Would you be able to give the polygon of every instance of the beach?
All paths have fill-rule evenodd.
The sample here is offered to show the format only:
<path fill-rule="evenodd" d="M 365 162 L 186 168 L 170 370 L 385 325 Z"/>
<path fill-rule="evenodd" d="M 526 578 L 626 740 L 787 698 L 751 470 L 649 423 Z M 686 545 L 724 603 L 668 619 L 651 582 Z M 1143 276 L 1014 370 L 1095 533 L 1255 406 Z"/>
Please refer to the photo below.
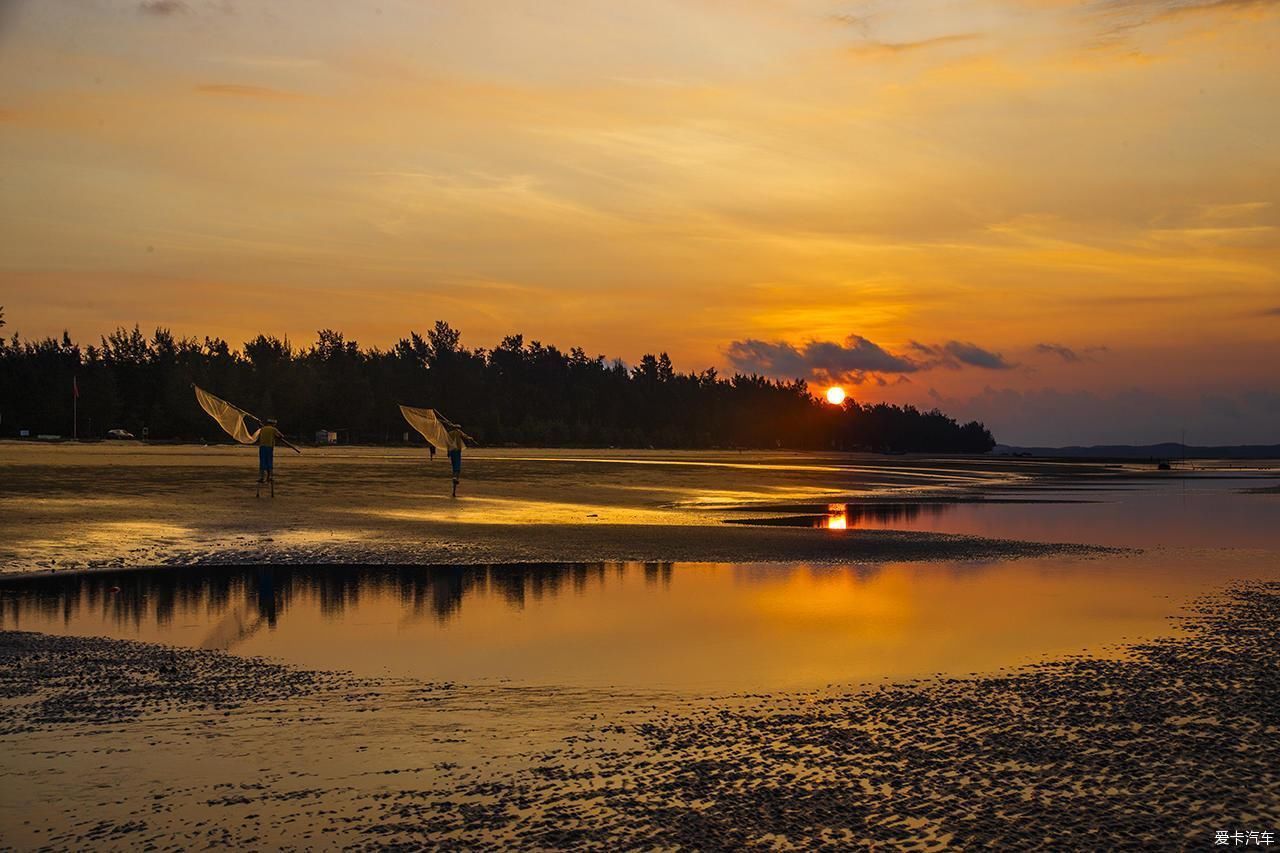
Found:
<path fill-rule="evenodd" d="M 663 452 L 478 450 L 465 461 L 462 498 L 449 502 L 446 476 L 412 450 L 335 449 L 279 460 L 276 498 L 254 498 L 252 460 L 232 447 L 58 446 L 0 445 L 5 533 L 0 603 L 0 744 L 7 794 L 0 806 L 0 840 L 15 849 L 229 846 L 245 848 L 505 847 L 884 848 L 1212 846 L 1216 831 L 1273 832 L 1280 820 L 1275 738 L 1280 586 L 1273 518 L 1275 471 L 1264 465 L 1209 466 L 1160 479 L 1147 466 L 967 458 Z"/>
<path fill-rule="evenodd" d="M 448 462 L 411 448 L 309 448 L 301 455 L 278 450 L 276 497 L 255 497 L 256 458 L 251 447 L 119 443 L 35 445 L 0 441 L 0 468 L 5 482 L 0 563 L 6 572 L 200 563 L 459 563 L 624 560 L 882 559 L 1013 556 L 1044 551 L 1046 542 L 975 541 L 906 532 L 871 532 L 855 538 L 820 538 L 784 528 L 726 527 L 722 520 L 751 514 L 724 510 L 745 505 L 892 497 L 897 500 L 942 494 L 981 500 L 993 490 L 1032 487 L 1026 498 L 1037 500 L 1042 479 L 1092 468 L 967 460 L 787 453 L 523 450 L 479 449 L 467 454 L 459 499 L 450 499 Z"/>
<path fill-rule="evenodd" d="M 1125 661 L 1096 661 L 1086 656 L 993 676 L 942 680 L 856 692 L 679 699 L 628 707 L 627 698 L 382 680 L 294 670 L 222 653 L 20 633 L 0 634 L 5 719 L 0 735 L 6 754 L 5 843 L 22 848 L 237 846 L 297 849 L 318 846 L 360 849 L 394 845 L 545 847 L 686 846 L 702 849 L 883 845 L 919 849 L 994 845 L 1086 850 L 1123 843 L 1208 847 L 1215 831 L 1272 827 L 1280 820 L 1275 649 L 1280 637 L 1280 584 L 1239 586 L 1187 613 L 1188 638 L 1135 645 Z M 526 735 L 515 739 L 506 715 L 518 708 Z"/>

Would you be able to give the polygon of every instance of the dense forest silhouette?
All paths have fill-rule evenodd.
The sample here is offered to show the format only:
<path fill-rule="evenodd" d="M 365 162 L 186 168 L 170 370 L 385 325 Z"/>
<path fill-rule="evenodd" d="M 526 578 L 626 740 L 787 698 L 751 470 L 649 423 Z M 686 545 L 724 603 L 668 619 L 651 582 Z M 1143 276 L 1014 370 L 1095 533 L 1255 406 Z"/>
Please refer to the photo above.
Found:
<path fill-rule="evenodd" d="M 229 441 L 195 402 L 190 386 L 193 382 L 262 417 L 277 416 L 285 433 L 308 440 L 320 429 L 337 431 L 343 443 L 396 443 L 409 431 L 396 404 L 435 407 L 487 444 L 694 448 L 727 447 L 953 452 L 986 452 L 995 445 L 990 432 L 978 421 L 962 425 L 940 412 L 848 400 L 839 408 L 816 400 L 804 380 L 776 381 L 753 375 L 719 376 L 713 368 L 697 373 L 678 373 L 665 353 L 645 355 L 633 368 L 574 348 L 566 351 L 512 334 L 491 350 L 464 347 L 459 332 L 443 321 L 424 334 L 412 333 L 389 349 L 363 348 L 334 330 L 321 330 L 314 345 L 298 350 L 286 339 L 260 335 L 237 351 L 221 338 L 179 338 L 160 328 L 148 339 L 139 329 L 121 329 L 83 349 L 67 335 L 36 341 L 0 338 L 0 435 L 72 434 L 73 387 L 78 388 L 78 436 L 96 439 L 115 427 L 155 439 Z"/>

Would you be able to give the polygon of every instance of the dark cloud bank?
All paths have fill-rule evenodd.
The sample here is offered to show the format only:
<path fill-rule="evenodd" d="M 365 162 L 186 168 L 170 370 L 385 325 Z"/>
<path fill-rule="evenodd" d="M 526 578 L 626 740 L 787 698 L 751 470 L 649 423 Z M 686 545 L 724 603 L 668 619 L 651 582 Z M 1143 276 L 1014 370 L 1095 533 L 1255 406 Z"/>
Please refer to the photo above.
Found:
<path fill-rule="evenodd" d="M 737 370 L 783 379 L 816 377 L 862 383 L 869 375 L 892 374 L 905 375 L 937 367 L 956 369 L 970 367 L 988 370 L 1008 370 L 1017 366 L 1002 355 L 971 342 L 953 340 L 942 344 L 928 344 L 912 341 L 909 346 L 910 354 L 896 354 L 857 334 L 848 336 L 843 343 L 828 341 L 810 341 L 798 346 L 786 342 L 749 339 L 734 341 L 726 348 L 726 356 Z"/>

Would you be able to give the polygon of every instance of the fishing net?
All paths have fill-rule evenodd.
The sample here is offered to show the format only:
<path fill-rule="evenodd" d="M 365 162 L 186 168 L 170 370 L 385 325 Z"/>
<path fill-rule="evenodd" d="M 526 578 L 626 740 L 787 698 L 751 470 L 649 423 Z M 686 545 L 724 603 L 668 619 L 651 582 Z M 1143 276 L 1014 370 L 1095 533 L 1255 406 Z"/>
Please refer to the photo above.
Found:
<path fill-rule="evenodd" d="M 431 444 L 440 449 L 462 449 L 465 445 L 460 430 L 449 430 L 441 421 L 434 409 L 415 408 L 401 405 L 400 409 L 407 422 Z"/>
<path fill-rule="evenodd" d="M 193 385 L 198 403 L 233 439 L 243 444 L 253 444 L 257 441 L 258 431 L 250 433 L 245 424 L 244 417 L 249 417 L 258 420 L 256 417 L 205 391 L 197 386 Z"/>

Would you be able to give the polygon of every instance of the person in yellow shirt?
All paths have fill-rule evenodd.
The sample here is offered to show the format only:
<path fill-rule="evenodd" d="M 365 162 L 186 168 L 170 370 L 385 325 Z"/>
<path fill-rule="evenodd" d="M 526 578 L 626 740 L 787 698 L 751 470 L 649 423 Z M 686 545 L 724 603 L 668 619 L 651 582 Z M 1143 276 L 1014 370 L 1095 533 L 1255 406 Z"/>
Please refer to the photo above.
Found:
<path fill-rule="evenodd" d="M 278 428 L 276 418 L 267 418 L 257 434 L 256 443 L 259 449 L 259 484 L 270 481 L 273 475 L 273 462 L 274 448 L 277 441 L 299 453 L 299 449 L 285 438 Z"/>

